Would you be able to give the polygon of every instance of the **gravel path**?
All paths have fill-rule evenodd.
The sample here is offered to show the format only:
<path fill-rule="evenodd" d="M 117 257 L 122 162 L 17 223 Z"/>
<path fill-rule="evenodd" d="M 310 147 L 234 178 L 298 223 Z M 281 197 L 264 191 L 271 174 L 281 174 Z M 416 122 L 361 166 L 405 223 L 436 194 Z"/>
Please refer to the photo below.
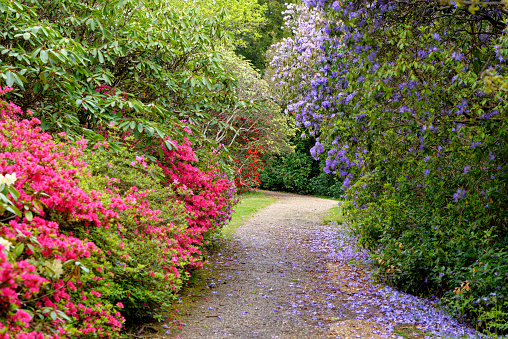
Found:
<path fill-rule="evenodd" d="M 318 278 L 327 268 L 321 252 L 312 250 L 321 233 L 330 227 L 320 225 L 320 216 L 332 207 L 337 205 L 336 201 L 319 198 L 280 193 L 266 192 L 277 198 L 276 202 L 259 212 L 236 231 L 231 242 L 210 260 L 216 261 L 214 279 L 209 279 L 201 291 L 192 292 L 191 301 L 185 299 L 183 305 L 192 304 L 180 310 L 180 321 L 185 324 L 178 333 L 181 338 L 325 338 L 334 337 L 324 324 L 330 322 L 337 313 L 339 305 L 328 305 L 325 296 L 320 291 L 325 280 Z"/>
<path fill-rule="evenodd" d="M 177 306 L 179 310 L 175 315 L 181 324 L 180 328 L 173 326 L 169 318 L 155 338 L 305 338 L 376 339 L 387 338 L 400 339 L 407 338 L 422 339 L 434 336 L 451 338 L 464 337 L 475 338 L 477 334 L 435 307 L 435 302 L 409 295 L 375 282 L 366 267 L 358 266 L 354 262 L 367 262 L 367 253 L 356 251 L 356 239 L 349 234 L 346 229 L 321 225 L 320 217 L 338 202 L 325 199 L 281 193 L 264 192 L 277 198 L 276 202 L 257 213 L 234 233 L 232 241 L 221 246 L 220 252 L 214 254 L 200 275 L 201 281 L 185 291 Z"/>

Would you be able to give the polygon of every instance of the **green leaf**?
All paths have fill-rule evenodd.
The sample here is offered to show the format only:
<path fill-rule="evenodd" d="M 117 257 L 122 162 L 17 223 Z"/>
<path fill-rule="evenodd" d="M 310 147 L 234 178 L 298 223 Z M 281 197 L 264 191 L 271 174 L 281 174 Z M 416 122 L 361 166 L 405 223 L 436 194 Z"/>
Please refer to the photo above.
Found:
<path fill-rule="evenodd" d="M 146 126 L 145 128 L 146 134 L 150 137 L 152 137 L 154 133 L 154 128 L 149 126 Z"/>
<path fill-rule="evenodd" d="M 31 211 L 26 211 L 25 213 L 25 217 L 29 222 L 33 220 L 33 215 Z"/>
<path fill-rule="evenodd" d="M 60 318 L 66 319 L 65 320 L 70 322 L 72 321 L 65 313 L 60 310 L 56 310 L 56 311 Z"/>
<path fill-rule="evenodd" d="M 102 53 L 100 52 L 102 51 L 98 51 L 98 58 L 100 63 L 104 63 L 104 58 Z"/>
<path fill-rule="evenodd" d="M 7 196 L 2 193 L 0 193 L 0 199 L 2 200 L 7 204 L 12 205 L 12 203 L 7 197 Z"/>
<path fill-rule="evenodd" d="M 170 150 L 174 149 L 177 150 L 178 148 L 174 141 L 169 140 L 165 140 L 165 144 L 169 151 Z"/>
<path fill-rule="evenodd" d="M 24 250 L 25 246 L 23 243 L 19 243 L 15 248 L 14 251 L 15 257 L 17 257 L 22 254 L 23 250 Z"/>
<path fill-rule="evenodd" d="M 47 64 L 48 58 L 48 53 L 45 49 L 41 49 L 40 52 L 39 56 L 41 61 L 45 64 L 46 62 Z"/>
<path fill-rule="evenodd" d="M 209 80 L 205 77 L 203 77 L 202 80 L 203 84 L 206 85 L 209 90 L 213 89 L 212 88 L 212 86 Z"/>
<path fill-rule="evenodd" d="M 13 72 L 9 71 L 7 71 L 6 76 L 6 82 L 7 86 L 12 87 L 12 86 L 14 83 L 14 76 Z"/>
<path fill-rule="evenodd" d="M 35 247 L 33 245 L 29 244 L 27 245 L 28 249 L 34 253 L 35 253 Z"/>
<path fill-rule="evenodd" d="M 9 192 L 16 202 L 20 197 L 20 194 L 15 187 L 9 186 L 8 189 Z"/>
<path fill-rule="evenodd" d="M 15 83 L 19 85 L 22 89 L 24 87 L 23 82 L 27 82 L 27 79 L 25 77 L 18 73 L 15 73 L 13 74 Z"/>
<path fill-rule="evenodd" d="M 159 129 L 155 128 L 155 129 L 157 133 L 160 137 L 160 138 L 164 139 L 165 138 L 165 134 L 160 131 Z"/>
<path fill-rule="evenodd" d="M 31 34 L 27 32 L 23 34 L 23 38 L 26 40 L 29 40 L 31 36 Z"/>

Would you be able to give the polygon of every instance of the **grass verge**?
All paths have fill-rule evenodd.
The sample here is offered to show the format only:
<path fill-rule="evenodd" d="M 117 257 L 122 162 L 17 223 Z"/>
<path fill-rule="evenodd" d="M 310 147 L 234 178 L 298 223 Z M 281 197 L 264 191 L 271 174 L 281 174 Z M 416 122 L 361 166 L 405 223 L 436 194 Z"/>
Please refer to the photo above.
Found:
<path fill-rule="evenodd" d="M 235 213 L 233 213 L 231 222 L 222 229 L 222 233 L 224 237 L 229 238 L 235 230 L 239 227 L 249 218 L 257 212 L 267 206 L 276 201 L 276 198 L 269 197 L 262 193 L 254 191 L 254 192 L 243 194 L 240 198 L 239 204 L 235 206 Z"/>
<path fill-rule="evenodd" d="M 336 206 L 334 207 L 333 207 L 327 211 L 323 218 L 323 223 L 326 225 L 333 223 L 342 224 L 344 221 L 344 217 L 341 206 Z"/>

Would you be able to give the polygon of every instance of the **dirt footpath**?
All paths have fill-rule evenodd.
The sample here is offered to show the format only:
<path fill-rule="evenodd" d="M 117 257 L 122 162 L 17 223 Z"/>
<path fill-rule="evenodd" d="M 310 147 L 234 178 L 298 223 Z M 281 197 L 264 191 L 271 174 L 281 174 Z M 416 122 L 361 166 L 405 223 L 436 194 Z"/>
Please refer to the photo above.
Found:
<path fill-rule="evenodd" d="M 216 271 L 200 290 L 192 292 L 183 303 L 184 307 L 180 311 L 180 321 L 184 324 L 181 331 L 172 331 L 171 336 L 178 334 L 181 338 L 332 338 L 336 335 L 329 332 L 329 324 L 347 313 L 324 285 L 326 281 L 322 275 L 328 275 L 321 245 L 328 235 L 330 227 L 320 225 L 320 216 L 332 207 L 337 205 L 337 201 L 297 195 L 267 192 L 279 200 L 259 212 L 236 231 L 231 242 L 212 258 L 212 269 Z"/>
<path fill-rule="evenodd" d="M 419 298 L 378 283 L 370 276 L 368 268 L 360 264 L 368 259 L 369 254 L 356 248 L 356 240 L 347 229 L 321 225 L 320 217 L 338 202 L 325 199 L 289 194 L 266 192 L 276 197 L 277 201 L 255 215 L 234 233 L 232 241 L 221 246 L 219 252 L 214 254 L 193 286 L 184 290 L 181 300 L 177 304 L 176 321 L 169 316 L 160 329 L 152 328 L 158 338 L 279 338 L 401 339 L 405 338 L 422 339 L 431 337 L 478 337 L 477 332 L 452 318 L 443 310 L 435 307 L 435 301 Z"/>

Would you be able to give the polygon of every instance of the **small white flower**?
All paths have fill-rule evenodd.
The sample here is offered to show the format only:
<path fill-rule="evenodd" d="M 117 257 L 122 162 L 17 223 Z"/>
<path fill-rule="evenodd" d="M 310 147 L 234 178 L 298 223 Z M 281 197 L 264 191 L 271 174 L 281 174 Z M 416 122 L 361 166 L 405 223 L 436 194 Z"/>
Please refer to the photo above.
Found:
<path fill-rule="evenodd" d="M 0 185 L 4 185 L 11 186 L 17 180 L 15 172 L 11 174 L 8 174 L 4 176 L 5 175 L 0 174 Z"/>
<path fill-rule="evenodd" d="M 42 276 L 43 274 L 45 277 L 58 279 L 63 273 L 63 265 L 60 259 L 56 259 L 52 261 L 45 261 L 41 264 L 40 265 L 39 263 L 38 270 Z"/>
<path fill-rule="evenodd" d="M 7 186 L 10 186 L 14 184 L 17 179 L 16 177 L 16 173 L 11 173 L 13 174 L 9 174 L 5 175 L 5 182 Z"/>
<path fill-rule="evenodd" d="M 53 276 L 57 279 L 63 274 L 63 265 L 60 259 L 57 259 L 53 261 L 53 262 L 50 266 L 48 265 L 54 272 Z"/>
<path fill-rule="evenodd" d="M 1 245 L 5 248 L 3 249 L 9 250 L 9 249 L 12 244 L 12 243 L 5 239 L 1 237 L 0 238 L 0 245 Z"/>

